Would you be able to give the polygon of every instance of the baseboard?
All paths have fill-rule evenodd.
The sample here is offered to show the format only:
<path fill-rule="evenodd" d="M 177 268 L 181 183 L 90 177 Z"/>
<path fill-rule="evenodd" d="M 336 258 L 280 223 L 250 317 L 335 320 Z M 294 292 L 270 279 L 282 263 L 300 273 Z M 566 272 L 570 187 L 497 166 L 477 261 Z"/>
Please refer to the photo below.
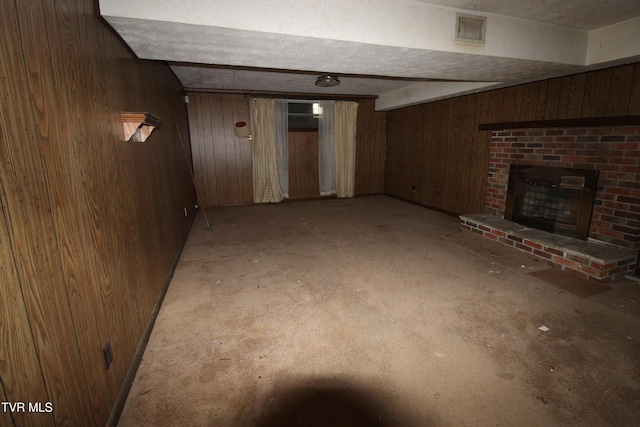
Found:
<path fill-rule="evenodd" d="M 163 301 L 183 250 L 194 223 L 196 215 L 193 215 L 182 242 L 180 249 L 174 259 L 172 267 L 165 280 L 165 282 L 151 314 L 142 336 L 137 347 L 132 360 L 111 410 L 110 415 L 105 425 L 107 427 L 116 427 L 120 417 L 141 361 Z"/>

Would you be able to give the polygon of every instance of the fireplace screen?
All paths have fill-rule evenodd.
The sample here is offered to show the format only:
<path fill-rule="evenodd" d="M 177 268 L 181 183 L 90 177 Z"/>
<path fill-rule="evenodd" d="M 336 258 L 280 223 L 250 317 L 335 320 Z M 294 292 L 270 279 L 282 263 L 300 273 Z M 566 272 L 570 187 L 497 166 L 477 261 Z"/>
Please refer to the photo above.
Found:
<path fill-rule="evenodd" d="M 526 226 L 585 240 L 587 240 L 597 183 L 598 171 L 594 170 L 546 167 L 519 165 L 512 164 L 510 168 L 509 181 L 505 213 L 505 218 Z"/>

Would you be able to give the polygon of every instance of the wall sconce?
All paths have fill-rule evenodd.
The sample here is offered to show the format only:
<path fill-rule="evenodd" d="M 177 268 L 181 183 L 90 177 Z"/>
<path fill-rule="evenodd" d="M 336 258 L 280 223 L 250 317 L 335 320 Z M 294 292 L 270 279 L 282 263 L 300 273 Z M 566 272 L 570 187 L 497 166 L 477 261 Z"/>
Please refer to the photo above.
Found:
<path fill-rule="evenodd" d="M 123 137 L 124 141 L 137 142 L 145 142 L 155 128 L 160 126 L 162 122 L 159 118 L 149 113 L 127 112 L 121 112 L 120 116 L 123 127 Z"/>
<path fill-rule="evenodd" d="M 252 136 L 251 131 L 248 127 L 247 123 L 243 121 L 242 121 L 235 123 L 234 132 L 237 137 L 242 138 L 246 138 L 250 141 L 252 140 Z"/>

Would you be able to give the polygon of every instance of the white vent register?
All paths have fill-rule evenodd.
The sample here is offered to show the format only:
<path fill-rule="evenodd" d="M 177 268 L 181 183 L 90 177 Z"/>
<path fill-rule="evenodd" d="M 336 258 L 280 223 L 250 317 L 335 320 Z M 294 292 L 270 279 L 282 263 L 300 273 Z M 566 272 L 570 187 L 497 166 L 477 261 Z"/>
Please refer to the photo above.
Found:
<path fill-rule="evenodd" d="M 485 44 L 486 24 L 487 17 L 456 13 L 456 42 L 475 44 Z"/>

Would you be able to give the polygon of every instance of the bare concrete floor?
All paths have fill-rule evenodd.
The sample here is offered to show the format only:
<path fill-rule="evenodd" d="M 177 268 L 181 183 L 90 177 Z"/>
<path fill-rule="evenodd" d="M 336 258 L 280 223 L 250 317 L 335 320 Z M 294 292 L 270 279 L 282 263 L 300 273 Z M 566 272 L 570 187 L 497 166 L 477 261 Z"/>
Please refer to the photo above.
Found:
<path fill-rule="evenodd" d="M 218 208 L 206 210 L 214 232 L 207 231 L 202 216 L 197 218 L 170 286 L 120 420 L 120 426 L 562 426 L 640 426 L 640 286 L 628 279 L 610 284 L 611 289 L 583 298 L 527 273 L 548 268 L 544 263 L 467 232 L 459 232 L 459 219 L 384 196 L 349 199 Z"/>

